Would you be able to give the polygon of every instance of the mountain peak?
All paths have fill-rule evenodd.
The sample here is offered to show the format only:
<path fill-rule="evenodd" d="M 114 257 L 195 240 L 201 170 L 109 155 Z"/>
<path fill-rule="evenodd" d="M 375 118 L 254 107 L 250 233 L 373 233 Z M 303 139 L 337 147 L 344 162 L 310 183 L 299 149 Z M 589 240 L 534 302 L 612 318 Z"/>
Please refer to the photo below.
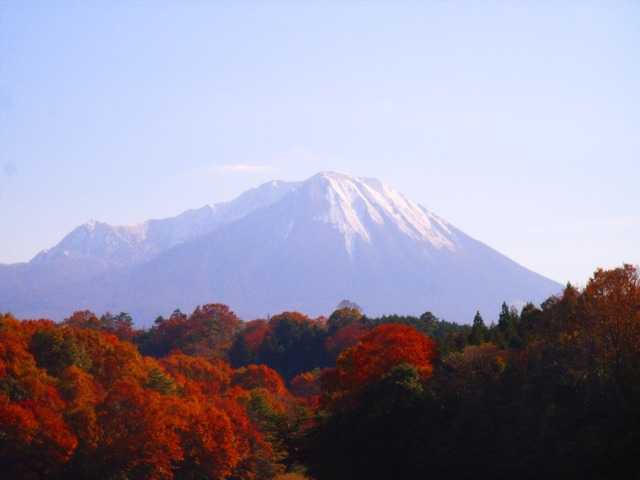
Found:
<path fill-rule="evenodd" d="M 311 177 L 306 181 L 312 181 L 315 179 L 322 179 L 320 178 L 339 180 L 345 180 L 349 181 L 354 180 L 361 179 L 365 178 L 356 175 L 344 172 L 332 171 L 321 171 Z"/>
<path fill-rule="evenodd" d="M 93 231 L 98 223 L 100 223 L 95 220 L 92 219 L 90 220 L 84 224 L 85 228 L 87 228 L 89 231 Z"/>
<path fill-rule="evenodd" d="M 348 250 L 352 253 L 356 239 L 370 243 L 375 232 L 384 229 L 390 228 L 417 241 L 425 241 L 438 249 L 456 250 L 456 242 L 449 224 L 445 221 L 376 179 L 335 172 L 320 172 L 301 184 L 301 188 L 307 188 L 312 198 L 324 205 L 314 219 L 331 224 L 343 233 Z"/>

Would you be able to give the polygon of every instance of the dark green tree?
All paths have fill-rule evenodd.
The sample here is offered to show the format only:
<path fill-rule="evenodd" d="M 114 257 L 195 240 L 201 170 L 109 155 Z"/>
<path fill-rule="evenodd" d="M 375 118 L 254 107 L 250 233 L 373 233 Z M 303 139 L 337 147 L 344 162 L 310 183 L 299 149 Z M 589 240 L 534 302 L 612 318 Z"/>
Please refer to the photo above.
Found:
<path fill-rule="evenodd" d="M 469 344 L 474 345 L 479 345 L 487 341 L 488 330 L 484 323 L 483 319 L 479 311 L 477 311 L 474 318 L 469 337 Z"/>
<path fill-rule="evenodd" d="M 51 375 L 58 376 L 69 366 L 74 365 L 86 371 L 90 369 L 92 365 L 92 360 L 83 347 L 76 340 L 71 329 L 65 329 L 55 326 L 38 329 L 34 332 L 29 343 L 29 351 L 35 359 L 38 367 L 43 368 Z"/>
<path fill-rule="evenodd" d="M 437 441 L 433 434 L 441 416 L 436 400 L 420 378 L 418 371 L 411 365 L 404 364 L 395 367 L 386 375 L 368 385 L 363 392 L 357 409 L 338 412 L 310 432 L 302 449 L 302 457 L 312 477 L 323 480 L 354 479 L 387 480 L 396 479 L 415 480 L 433 477 L 433 469 L 429 455 Z"/>
<path fill-rule="evenodd" d="M 257 363 L 262 363 L 277 371 L 288 384 L 298 374 L 313 370 L 318 367 L 322 368 L 329 365 L 329 357 L 323 346 L 327 337 L 327 331 L 316 322 L 297 312 L 285 312 L 274 316 L 269 321 L 269 327 L 264 339 L 257 353 Z"/>
<path fill-rule="evenodd" d="M 517 310 L 514 306 L 508 307 L 505 301 L 503 302 L 498 320 L 497 329 L 497 339 L 499 344 L 505 347 L 517 347 L 522 346 L 522 340 L 519 334 L 520 317 L 518 314 Z"/>

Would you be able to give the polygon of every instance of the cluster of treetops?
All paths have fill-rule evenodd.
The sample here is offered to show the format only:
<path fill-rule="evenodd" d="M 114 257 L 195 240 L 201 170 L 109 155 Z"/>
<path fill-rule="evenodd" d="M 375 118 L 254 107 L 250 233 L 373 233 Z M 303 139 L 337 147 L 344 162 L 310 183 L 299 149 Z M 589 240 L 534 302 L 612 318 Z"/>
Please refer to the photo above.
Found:
<path fill-rule="evenodd" d="M 327 318 L 312 319 L 298 312 L 285 312 L 267 319 L 243 322 L 224 304 L 204 304 L 188 315 L 177 310 L 167 318 L 159 317 L 151 329 L 137 330 L 127 313 L 97 315 L 79 310 L 59 324 L 45 319 L 20 321 L 9 314 L 0 315 L 0 470 L 2 478 L 37 479 L 361 479 L 640 478 L 640 271 L 628 264 L 612 270 L 597 270 L 584 288 L 569 286 L 537 307 L 529 303 L 520 312 L 503 304 L 496 323 L 487 326 L 478 312 L 470 325 L 460 325 L 437 319 L 434 315 L 366 317 L 354 303 L 345 301 Z"/>

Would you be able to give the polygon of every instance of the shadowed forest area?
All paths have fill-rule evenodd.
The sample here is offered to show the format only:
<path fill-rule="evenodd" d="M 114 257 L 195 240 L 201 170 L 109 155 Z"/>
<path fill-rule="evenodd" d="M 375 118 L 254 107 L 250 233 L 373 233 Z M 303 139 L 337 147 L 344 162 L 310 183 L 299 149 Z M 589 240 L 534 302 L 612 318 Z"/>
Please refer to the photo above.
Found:
<path fill-rule="evenodd" d="M 519 311 L 503 303 L 497 322 L 487 325 L 478 311 L 469 326 L 438 319 L 428 311 L 419 317 L 404 316 L 366 317 L 355 303 L 344 300 L 328 318 L 310 318 L 298 312 L 284 312 L 267 319 L 242 322 L 226 304 L 204 304 L 188 315 L 177 310 L 167 317 L 157 317 L 153 328 L 138 330 L 127 313 L 97 315 L 79 310 L 59 324 L 47 319 L 16 319 L 9 313 L 0 315 L 0 473 L 7 479 L 287 479 L 291 480 L 376 479 L 603 478 L 640 479 L 640 273 L 637 267 L 627 265 L 611 270 L 597 270 L 584 288 L 570 286 L 538 306 L 529 303 Z"/>

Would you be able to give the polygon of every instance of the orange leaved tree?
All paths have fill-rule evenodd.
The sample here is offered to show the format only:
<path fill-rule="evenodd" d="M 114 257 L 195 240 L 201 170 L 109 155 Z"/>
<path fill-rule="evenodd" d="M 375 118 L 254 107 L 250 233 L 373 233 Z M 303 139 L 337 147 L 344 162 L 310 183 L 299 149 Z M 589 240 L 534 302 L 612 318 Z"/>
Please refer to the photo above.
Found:
<path fill-rule="evenodd" d="M 322 375 L 321 382 L 323 393 L 323 403 L 327 406 L 337 407 L 352 404 L 356 401 L 361 390 L 364 386 L 390 372 L 394 367 L 404 364 L 412 365 L 423 380 L 429 378 L 433 372 L 433 362 L 435 358 L 435 342 L 427 336 L 419 332 L 413 327 L 400 324 L 386 324 L 376 328 L 362 338 L 357 344 L 340 355 L 335 368 L 329 369 Z"/>

